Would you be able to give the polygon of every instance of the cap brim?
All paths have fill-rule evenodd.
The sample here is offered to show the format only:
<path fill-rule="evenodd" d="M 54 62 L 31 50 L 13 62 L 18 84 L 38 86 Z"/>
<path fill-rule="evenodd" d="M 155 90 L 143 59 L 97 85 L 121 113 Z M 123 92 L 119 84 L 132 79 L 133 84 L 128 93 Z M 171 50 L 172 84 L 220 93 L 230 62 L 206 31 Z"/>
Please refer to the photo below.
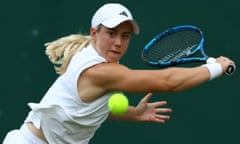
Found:
<path fill-rule="evenodd" d="M 105 27 L 110 28 L 114 28 L 120 24 L 124 22 L 128 21 L 132 24 L 133 30 L 133 31 L 135 34 L 139 34 L 139 30 L 140 32 L 138 24 L 133 20 L 127 17 L 123 16 L 117 16 L 119 17 L 115 17 L 111 19 L 109 19 L 107 20 L 102 22 L 101 25 L 102 23 Z"/>

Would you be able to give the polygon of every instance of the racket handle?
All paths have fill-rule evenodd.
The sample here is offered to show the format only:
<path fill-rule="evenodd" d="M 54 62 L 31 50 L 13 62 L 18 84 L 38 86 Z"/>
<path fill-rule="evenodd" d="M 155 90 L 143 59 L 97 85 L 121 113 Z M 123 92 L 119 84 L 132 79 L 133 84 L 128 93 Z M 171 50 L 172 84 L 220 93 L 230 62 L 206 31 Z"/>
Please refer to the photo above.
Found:
<path fill-rule="evenodd" d="M 227 69 L 225 73 L 225 74 L 230 75 L 234 73 L 235 71 L 235 67 L 233 65 L 229 65 L 227 68 Z M 209 63 L 215 63 L 216 61 L 216 59 L 212 57 L 209 57 L 206 62 Z"/>
<path fill-rule="evenodd" d="M 230 75 L 234 73 L 235 71 L 235 67 L 233 65 L 229 65 L 227 68 L 226 72 L 224 72 L 228 75 Z"/>

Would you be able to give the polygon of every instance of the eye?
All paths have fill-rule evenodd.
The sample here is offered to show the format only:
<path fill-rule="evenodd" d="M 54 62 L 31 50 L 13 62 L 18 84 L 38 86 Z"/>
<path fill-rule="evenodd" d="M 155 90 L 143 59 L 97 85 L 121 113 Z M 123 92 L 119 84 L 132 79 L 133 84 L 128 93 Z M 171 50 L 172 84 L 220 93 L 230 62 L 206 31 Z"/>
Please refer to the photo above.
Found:
<path fill-rule="evenodd" d="M 117 33 L 113 31 L 109 31 L 107 32 L 110 37 L 114 37 L 116 34 Z"/>
<path fill-rule="evenodd" d="M 122 39 L 126 40 L 130 39 L 131 35 L 132 34 L 127 33 L 126 34 L 122 34 L 121 38 L 122 36 Z"/>

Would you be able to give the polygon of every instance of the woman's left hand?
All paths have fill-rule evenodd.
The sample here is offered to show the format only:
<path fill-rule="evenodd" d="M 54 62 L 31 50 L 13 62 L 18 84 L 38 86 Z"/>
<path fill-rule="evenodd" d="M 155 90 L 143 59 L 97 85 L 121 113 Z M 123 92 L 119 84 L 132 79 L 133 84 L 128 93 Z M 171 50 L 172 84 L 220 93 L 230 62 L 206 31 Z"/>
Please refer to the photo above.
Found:
<path fill-rule="evenodd" d="M 141 100 L 136 107 L 137 114 L 138 116 L 138 120 L 143 121 L 154 122 L 161 123 L 165 123 L 167 119 L 168 121 L 170 118 L 169 114 L 166 113 L 172 113 L 172 109 L 170 108 L 161 108 L 167 104 L 167 101 L 160 101 L 149 103 L 150 98 L 151 100 L 152 94 L 153 93 L 149 93 L 142 99 Z"/>

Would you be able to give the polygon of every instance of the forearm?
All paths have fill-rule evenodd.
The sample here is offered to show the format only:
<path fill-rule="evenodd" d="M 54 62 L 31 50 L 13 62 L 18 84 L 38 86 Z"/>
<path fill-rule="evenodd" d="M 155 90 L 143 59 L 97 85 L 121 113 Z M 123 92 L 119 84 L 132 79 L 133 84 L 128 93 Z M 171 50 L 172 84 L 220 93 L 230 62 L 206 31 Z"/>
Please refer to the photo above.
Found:
<path fill-rule="evenodd" d="M 177 81 L 180 82 L 175 84 L 177 84 L 174 91 L 179 91 L 191 88 L 196 86 L 200 84 L 209 80 L 215 79 L 223 74 L 223 71 L 221 65 L 218 63 L 212 63 L 201 66 L 189 69 L 183 71 L 186 71 L 181 73 L 181 69 L 175 71 L 179 71 L 179 75 L 174 77 L 173 75 L 172 78 L 175 79 L 179 79 L 175 81 Z M 174 83 L 173 81 L 172 83 Z"/>
<path fill-rule="evenodd" d="M 207 68 L 201 67 L 196 67 L 198 68 L 186 69 L 178 69 L 174 70 L 177 71 L 172 73 L 174 73 L 172 77 L 171 75 L 171 79 L 169 79 L 169 85 L 172 84 L 173 84 L 173 87 L 169 87 L 172 89 L 169 91 L 180 91 L 188 89 L 194 87 L 203 83 L 209 80 L 210 78 L 209 72 Z"/>
<path fill-rule="evenodd" d="M 188 68 L 177 68 L 177 67 L 158 70 L 140 70 L 128 71 L 128 75 L 125 77 L 121 78 L 121 82 L 117 81 L 116 83 L 118 82 L 117 86 L 121 85 L 120 86 L 120 89 L 125 92 L 134 93 L 145 93 L 150 91 L 151 92 L 173 92 L 186 90 L 201 84 L 209 80 L 210 80 L 210 74 L 207 68 L 199 66 L 200 67 Z"/>

